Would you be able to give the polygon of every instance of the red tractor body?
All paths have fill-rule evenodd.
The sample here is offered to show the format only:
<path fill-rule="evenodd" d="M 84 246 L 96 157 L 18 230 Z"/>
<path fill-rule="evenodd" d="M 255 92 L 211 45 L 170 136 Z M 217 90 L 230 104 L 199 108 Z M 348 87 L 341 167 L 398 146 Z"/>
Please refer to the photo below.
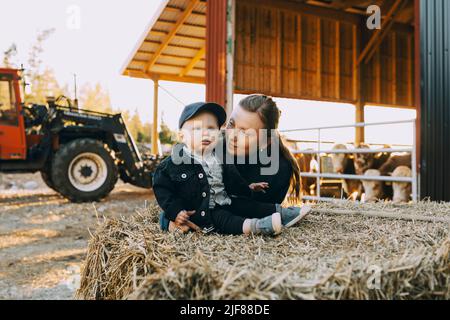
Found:
<path fill-rule="evenodd" d="M 4 69 L 0 68 L 0 159 L 5 160 L 21 159 L 24 160 L 27 156 L 27 139 L 25 135 L 24 118 L 22 112 L 22 100 L 20 92 L 19 79 L 20 81 L 19 71 L 14 69 Z"/>

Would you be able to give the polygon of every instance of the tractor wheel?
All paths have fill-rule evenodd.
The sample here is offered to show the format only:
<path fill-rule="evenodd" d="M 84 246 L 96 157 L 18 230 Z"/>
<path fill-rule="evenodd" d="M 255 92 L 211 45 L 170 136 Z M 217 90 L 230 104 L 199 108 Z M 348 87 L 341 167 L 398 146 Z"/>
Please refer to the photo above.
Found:
<path fill-rule="evenodd" d="M 41 177 L 45 184 L 51 189 L 55 191 L 56 191 L 53 183 L 51 179 L 50 171 L 47 169 L 43 169 L 45 170 L 41 171 Z"/>
<path fill-rule="evenodd" d="M 70 142 L 62 146 L 53 157 L 51 178 L 57 191 L 73 202 L 85 202 L 98 201 L 106 197 L 113 189 L 118 179 L 118 170 L 110 151 L 106 149 L 103 142 L 92 139 L 79 139 Z"/>

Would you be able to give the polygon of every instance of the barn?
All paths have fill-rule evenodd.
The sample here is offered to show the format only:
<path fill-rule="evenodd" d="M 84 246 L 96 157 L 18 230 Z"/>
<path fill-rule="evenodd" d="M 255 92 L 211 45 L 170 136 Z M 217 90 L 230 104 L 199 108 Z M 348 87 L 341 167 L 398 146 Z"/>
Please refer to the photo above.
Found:
<path fill-rule="evenodd" d="M 412 177 L 414 191 L 421 198 L 430 198 L 437 201 L 450 201 L 450 190 L 444 186 L 450 178 L 450 148 L 450 93 L 450 58 L 449 54 L 450 30 L 450 3 L 445 0 L 201 0 L 164 0 L 125 63 L 122 71 L 123 75 L 154 80 L 154 123 L 157 123 L 158 101 L 158 81 L 163 80 L 206 84 L 206 101 L 214 101 L 232 109 L 233 94 L 262 93 L 277 97 L 347 103 L 355 105 L 355 123 L 364 124 L 364 107 L 369 105 L 414 109 L 418 112 L 414 132 L 413 165 L 418 173 Z M 382 17 L 379 28 L 368 28 L 368 7 L 376 4 Z M 364 125 L 355 125 L 355 143 L 364 142 Z M 152 136 L 157 137 L 157 126 L 153 126 Z"/>

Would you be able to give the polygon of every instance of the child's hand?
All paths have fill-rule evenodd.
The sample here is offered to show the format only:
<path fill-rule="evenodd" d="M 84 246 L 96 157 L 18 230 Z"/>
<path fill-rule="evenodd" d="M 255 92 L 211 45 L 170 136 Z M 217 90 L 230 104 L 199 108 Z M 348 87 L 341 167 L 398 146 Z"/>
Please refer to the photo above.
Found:
<path fill-rule="evenodd" d="M 260 182 L 258 183 L 253 183 L 249 185 L 249 188 L 254 191 L 257 192 L 261 192 L 265 193 L 265 189 L 267 189 L 269 188 L 269 184 L 266 182 Z"/>
<path fill-rule="evenodd" d="M 177 224 L 174 222 L 170 221 L 169 226 L 169 232 L 176 232 L 187 233 L 189 232 L 191 228 L 189 226 L 185 225 L 181 225 Z"/>
<path fill-rule="evenodd" d="M 179 228 L 183 228 L 187 226 L 189 228 L 194 230 L 195 231 L 202 231 L 200 230 L 202 229 L 188 219 L 195 213 L 195 210 L 191 211 L 182 210 L 177 216 L 176 220 L 174 221 L 175 225 L 179 227 Z"/>
<path fill-rule="evenodd" d="M 175 223 L 181 225 L 186 225 L 189 220 L 190 216 L 191 216 L 195 213 L 195 209 L 194 211 L 189 211 L 183 210 L 181 211 L 180 211 L 176 218 Z"/>

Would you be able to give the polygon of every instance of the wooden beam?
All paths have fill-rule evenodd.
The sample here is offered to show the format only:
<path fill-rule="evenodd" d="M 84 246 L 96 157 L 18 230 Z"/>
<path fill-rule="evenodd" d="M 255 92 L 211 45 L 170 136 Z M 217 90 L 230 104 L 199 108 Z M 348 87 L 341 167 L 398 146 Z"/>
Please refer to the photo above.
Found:
<path fill-rule="evenodd" d="M 367 12 L 366 11 L 361 9 L 355 8 L 351 7 L 353 8 L 348 8 L 344 10 L 345 12 L 361 15 L 367 16 Z"/>
<path fill-rule="evenodd" d="M 168 67 L 175 68 L 182 68 L 182 69 L 186 68 L 186 67 L 185 63 L 184 65 L 175 64 L 167 63 L 156 62 L 154 66 Z M 144 67 L 147 65 L 148 61 L 149 60 L 139 59 L 133 59 L 131 62 Z M 205 68 L 197 67 L 193 66 L 188 72 L 194 69 L 195 70 L 205 70 Z M 190 63 L 190 61 L 193 59 L 188 59 Z M 199 62 L 200 60 L 196 61 Z"/>
<path fill-rule="evenodd" d="M 359 102 L 355 104 L 355 122 L 357 123 L 361 123 L 365 122 L 364 105 L 365 104 L 361 101 L 357 101 Z M 356 127 L 355 130 L 355 145 L 359 145 L 361 143 L 365 142 L 365 127 Z"/>
<path fill-rule="evenodd" d="M 181 8 L 169 5 L 167 5 L 164 10 L 167 10 L 168 12 L 181 13 L 183 12 L 183 8 L 182 10 Z M 206 18 L 206 13 L 194 10 L 193 12 L 192 10 L 192 15 L 193 17 L 197 17 Z"/>
<path fill-rule="evenodd" d="M 393 33 L 392 36 L 392 64 L 391 69 L 392 67 L 392 101 L 394 105 L 397 103 L 397 38 L 396 33 Z"/>
<path fill-rule="evenodd" d="M 166 67 L 175 68 L 180 68 L 182 69 L 186 67 L 183 65 L 175 65 L 166 63 L 162 63 L 158 62 L 159 63 L 155 63 L 154 66 Z M 195 67 L 195 66 L 190 69 L 192 70 L 198 70 L 205 71 L 205 68 Z"/>
<path fill-rule="evenodd" d="M 123 73 L 123 75 L 136 78 L 150 79 L 150 76 L 146 73 L 145 73 L 141 70 L 127 68 Z"/>
<path fill-rule="evenodd" d="M 281 37 L 281 31 L 282 25 L 281 20 L 281 12 L 276 15 L 275 24 L 275 28 L 277 31 L 275 36 L 276 48 L 275 53 L 276 51 L 276 78 L 277 92 L 282 92 L 283 84 L 283 78 L 281 69 L 282 59 L 282 55 L 283 45 Z"/>
<path fill-rule="evenodd" d="M 317 101 L 338 103 L 342 103 L 351 104 L 355 105 L 357 103 L 354 100 L 346 99 L 337 100 L 333 98 L 320 98 L 309 96 L 300 96 L 297 94 L 285 94 L 281 95 L 278 95 L 278 97 L 282 98 L 299 99 L 311 101 Z M 399 105 L 394 105 L 383 103 L 378 103 L 374 101 L 364 101 L 364 106 L 376 106 L 390 108 L 398 108 L 412 110 L 416 109 L 413 107 L 397 104 Z M 235 90 L 235 94 L 249 95 L 256 93 L 251 89 L 246 89 L 248 90 L 236 88 Z M 275 95 L 272 91 L 259 90 L 258 93 L 268 95 Z M 184 78 L 179 78 L 182 79 Z"/>
<path fill-rule="evenodd" d="M 193 29 L 197 29 L 197 32 L 206 32 L 206 26 L 197 24 L 185 23 L 184 22 L 183 26 L 188 27 Z M 155 25 L 159 23 L 160 24 L 170 27 L 170 28 L 176 25 L 176 22 L 168 20 L 160 19 L 156 21 Z"/>
<path fill-rule="evenodd" d="M 180 45 L 168 44 L 165 47 L 165 48 L 170 47 L 187 49 L 194 50 L 198 50 L 202 48 L 200 47 L 196 47 L 184 45 Z M 148 40 L 146 40 L 142 43 L 147 44 L 153 44 L 160 45 L 160 49 L 163 43 L 158 41 Z M 160 50 L 159 49 L 154 53 L 157 54 Z M 161 55 L 162 53 L 158 54 Z"/>
<path fill-rule="evenodd" d="M 335 57 L 335 94 L 337 99 L 339 100 L 340 98 L 340 22 L 336 20 L 336 25 L 335 38 L 336 43 L 335 48 L 336 48 Z"/>
<path fill-rule="evenodd" d="M 298 76 L 297 83 L 298 85 L 297 90 L 301 96 L 302 92 L 302 78 L 303 72 L 302 67 L 303 69 L 302 56 L 302 51 L 303 47 L 302 40 L 302 31 L 303 33 L 302 24 L 302 17 L 301 15 L 297 15 L 297 65 L 297 78 Z"/>
<path fill-rule="evenodd" d="M 145 71 L 149 71 L 156 62 L 160 55 L 165 49 L 169 44 L 183 24 L 184 24 L 200 0 L 191 0 L 186 8 L 180 16 L 175 24 L 158 49 L 155 54 L 149 62 L 147 66 Z"/>
<path fill-rule="evenodd" d="M 403 105 L 400 104 L 392 105 L 393 104 L 374 102 L 368 101 L 364 104 L 367 106 L 371 106 L 389 108 L 395 108 L 404 109 L 415 110 L 415 107 L 411 106 Z"/>
<path fill-rule="evenodd" d="M 353 78 L 352 76 L 353 84 L 352 82 L 353 91 L 352 93 L 354 101 L 358 101 L 360 98 L 360 94 L 359 83 L 360 85 L 359 72 L 360 67 L 357 63 L 357 56 L 359 51 L 358 40 L 358 33 L 357 26 L 353 25 L 355 26 L 352 26 L 352 46 L 353 74 Z"/>
<path fill-rule="evenodd" d="M 205 37 L 200 37 L 182 34 L 177 33 L 175 36 L 177 38 L 190 41 L 190 40 L 201 41 L 205 41 Z M 153 34 L 159 36 L 166 36 L 170 33 L 165 31 L 159 30 L 151 30 L 150 32 L 151 36 Z"/>
<path fill-rule="evenodd" d="M 167 81 L 182 82 L 191 83 L 204 84 L 205 82 L 205 78 L 201 77 L 191 76 L 178 77 L 180 76 L 173 74 L 174 75 L 169 74 L 149 73 L 149 75 L 157 75 L 161 81 Z"/>
<path fill-rule="evenodd" d="M 390 9 L 387 15 L 385 20 L 383 20 L 381 25 L 381 29 L 375 30 L 371 38 L 366 46 L 360 55 L 358 59 L 358 65 L 365 59 L 366 63 L 370 59 L 369 54 L 373 55 L 379 45 L 391 27 L 394 21 L 395 14 L 400 7 L 401 3 L 405 3 L 404 0 L 395 0 L 395 2 Z"/>
<path fill-rule="evenodd" d="M 379 47 L 376 51 L 375 58 L 375 78 L 376 76 L 375 83 L 375 93 L 376 101 L 380 102 L 381 104 L 381 56 Z"/>
<path fill-rule="evenodd" d="M 360 17 L 353 14 L 347 13 L 343 11 L 339 10 L 311 5 L 304 3 L 295 2 L 286 0 L 244 0 L 246 1 L 241 1 L 240 5 L 247 5 L 252 7 L 257 6 L 258 8 L 263 7 L 271 9 L 275 8 L 279 10 L 286 11 L 292 13 L 299 13 L 299 14 L 312 16 L 317 18 L 318 17 L 328 20 L 339 20 L 343 22 L 355 24 L 360 25 Z"/>
<path fill-rule="evenodd" d="M 408 35 L 407 40 L 407 97 L 408 105 L 413 106 L 413 90 L 412 90 L 414 78 L 413 71 L 413 62 L 414 64 L 413 57 L 413 35 Z M 419 65 L 415 67 L 419 68 Z"/>
<path fill-rule="evenodd" d="M 320 98 L 317 97 L 304 95 L 300 96 L 298 94 L 280 93 L 273 92 L 273 90 L 258 90 L 258 93 L 270 96 L 274 96 L 282 98 L 297 99 L 299 99 L 311 101 L 318 101 L 327 102 L 342 103 L 353 104 L 356 102 L 350 99 L 342 99 L 338 101 L 334 98 L 328 98 L 324 97 Z M 250 95 L 255 93 L 255 91 L 251 89 L 242 89 L 236 88 L 234 92 L 236 94 Z"/>
<path fill-rule="evenodd" d="M 158 149 L 158 143 L 159 139 L 158 134 L 158 104 L 159 82 L 157 78 L 155 78 L 154 80 L 153 78 L 154 88 L 154 92 L 153 113 L 152 133 L 151 138 L 151 151 L 153 155 L 155 155 L 159 154 Z"/>
<path fill-rule="evenodd" d="M 222 106 L 226 106 L 227 78 L 227 21 L 228 1 L 224 0 L 216 0 L 212 1 L 208 1 L 207 10 L 207 19 L 206 23 L 207 27 L 206 38 L 207 38 L 206 45 L 206 101 L 211 102 L 216 102 Z"/>
<path fill-rule="evenodd" d="M 137 78 L 152 79 L 158 78 L 161 81 L 168 81 L 188 83 L 205 84 L 205 77 L 188 76 L 180 77 L 175 74 L 167 74 L 152 72 L 146 73 L 142 70 L 128 68 L 124 71 L 123 75 Z"/>
<path fill-rule="evenodd" d="M 195 57 L 191 56 L 187 56 L 171 54 L 164 53 L 160 55 L 162 56 L 160 57 L 165 57 L 174 59 L 186 61 L 187 59 L 188 63 L 190 61 Z M 153 55 L 156 52 L 151 51 L 139 50 L 136 53 Z M 140 59 L 133 59 L 135 61 Z M 205 59 L 201 59 L 202 62 Z M 147 60 L 146 60 L 147 62 L 149 61 Z"/>
<path fill-rule="evenodd" d="M 361 0 L 335 0 L 328 5 L 331 7 L 340 10 L 344 10 L 352 7 L 357 6 L 361 4 Z"/>
<path fill-rule="evenodd" d="M 368 63 L 372 57 L 375 51 L 381 44 L 384 39 L 393 28 L 395 24 L 395 20 L 397 17 L 398 12 L 400 12 L 405 6 L 408 2 L 410 0 L 404 0 L 397 9 L 395 13 L 391 17 L 390 21 L 388 21 L 386 26 L 382 33 L 376 41 L 372 49 L 370 50 L 365 59 L 365 62 Z"/>
<path fill-rule="evenodd" d="M 387 25 L 384 30 L 384 31 L 376 41 L 372 49 L 370 50 L 365 59 L 365 62 L 368 63 L 372 57 L 375 51 L 381 44 L 384 39 L 392 29 L 394 24 L 394 21 L 395 17 L 390 21 L 389 21 Z M 407 2 L 406 1 L 402 3 L 404 4 L 403 5 Z"/>
<path fill-rule="evenodd" d="M 226 97 L 225 99 L 226 103 L 225 108 L 228 115 L 231 115 L 234 105 L 234 85 L 235 81 L 234 77 L 235 73 L 234 71 L 235 63 L 235 48 L 236 36 L 235 32 L 236 20 L 236 0 L 227 0 L 227 32 L 226 48 L 227 46 L 226 55 Z"/>
<path fill-rule="evenodd" d="M 204 58 L 205 54 L 205 47 L 202 47 L 188 65 L 186 66 L 180 74 L 180 75 L 178 76 L 183 77 L 190 72 L 201 59 Z"/>
<path fill-rule="evenodd" d="M 357 64 L 357 59 L 358 53 L 360 49 L 360 40 L 361 34 L 358 30 L 357 26 L 353 26 L 352 32 L 353 58 L 353 95 L 355 102 L 355 123 L 365 122 L 365 112 L 364 112 L 366 96 L 365 91 L 365 86 L 362 80 L 362 66 Z M 355 144 L 357 145 L 365 141 L 365 127 L 355 127 Z"/>
<path fill-rule="evenodd" d="M 316 82 L 318 93 L 318 97 L 321 98 L 322 96 L 322 86 L 321 88 L 322 83 L 321 79 L 322 73 L 322 42 L 321 35 L 322 37 L 321 24 L 321 19 L 317 17 L 317 37 L 316 41 L 317 45 L 317 67 Z"/>

